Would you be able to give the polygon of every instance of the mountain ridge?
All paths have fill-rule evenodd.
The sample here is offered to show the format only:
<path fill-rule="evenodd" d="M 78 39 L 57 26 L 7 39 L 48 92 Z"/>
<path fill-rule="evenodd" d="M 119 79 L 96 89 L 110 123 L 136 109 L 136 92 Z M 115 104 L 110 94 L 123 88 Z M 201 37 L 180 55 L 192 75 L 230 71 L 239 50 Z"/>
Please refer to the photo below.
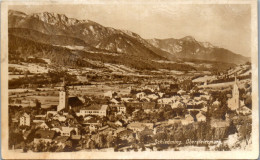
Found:
<path fill-rule="evenodd" d="M 213 45 L 209 42 L 201 42 L 197 41 L 194 37 L 189 36 L 185 36 L 185 37 L 178 39 L 173 38 L 161 39 L 147 39 L 148 42 L 156 47 L 161 48 L 161 49 L 170 53 L 179 58 L 191 58 L 205 60 L 220 61 L 232 63 L 243 63 L 247 61 L 250 61 L 250 58 L 242 56 L 243 55 L 233 53 L 233 52 L 227 49 L 219 47 Z"/>
<path fill-rule="evenodd" d="M 11 16 L 14 14 L 9 13 L 10 17 L 8 18 L 10 19 L 9 28 L 23 28 L 35 30 L 45 34 L 52 35 L 62 35 L 66 36 L 75 37 L 84 41 L 88 44 L 90 44 L 94 47 L 105 50 L 109 49 L 110 45 L 117 46 L 116 42 L 104 41 L 116 35 L 120 35 L 122 40 L 125 39 L 133 38 L 140 43 L 142 43 L 142 47 L 134 46 L 134 48 L 140 48 L 135 53 L 141 55 L 143 54 L 149 56 L 146 58 L 155 57 L 160 59 L 164 59 L 167 57 L 171 57 L 171 55 L 159 49 L 155 48 L 150 44 L 144 40 L 138 35 L 132 32 L 128 31 L 128 33 L 108 27 L 105 27 L 95 22 L 87 20 L 83 20 L 79 23 L 76 19 L 71 19 L 76 23 L 68 23 L 70 24 L 63 22 L 70 20 L 65 15 L 53 14 L 46 13 L 42 14 L 32 14 L 25 17 L 24 16 L 17 18 L 17 16 Z M 132 49 L 124 48 L 119 48 L 119 50 L 124 50 L 128 54 L 133 54 Z M 129 46 L 126 42 L 121 46 Z M 52 18 L 57 19 L 57 21 L 53 21 Z M 101 45 L 97 45 L 102 42 L 104 43 Z M 114 52 L 113 47 L 111 50 Z M 28 25 L 32 23 L 34 25 Z M 136 41 L 135 44 L 139 44 Z M 42 17 L 47 19 L 40 18 Z"/>
<path fill-rule="evenodd" d="M 112 53 L 131 55 L 137 56 L 143 59 L 158 60 L 165 60 L 176 61 L 187 58 L 214 61 L 221 61 L 231 63 L 243 63 L 249 59 L 234 53 L 226 49 L 222 49 L 214 46 L 208 42 L 197 42 L 194 37 L 188 36 L 178 39 L 171 38 L 169 39 L 162 39 L 146 40 L 136 33 L 126 30 L 121 30 L 103 26 L 91 20 L 80 20 L 73 18 L 69 18 L 64 14 L 51 13 L 47 12 L 30 14 L 28 15 L 22 12 L 9 10 L 8 15 L 8 24 L 11 34 L 18 36 L 23 36 L 29 39 L 43 43 L 48 43 L 48 38 L 52 42 L 59 44 L 74 45 L 79 44 L 91 51 L 95 51 L 100 50 Z M 35 32 L 34 31 L 41 32 L 37 34 L 46 34 L 42 38 L 40 35 L 37 39 L 31 32 Z M 14 30 L 19 28 L 21 32 L 27 33 L 22 35 Z M 58 42 L 60 37 L 62 42 Z M 33 31 L 27 31 L 32 29 Z M 225 56 L 226 54 L 226 58 L 222 58 Z"/>

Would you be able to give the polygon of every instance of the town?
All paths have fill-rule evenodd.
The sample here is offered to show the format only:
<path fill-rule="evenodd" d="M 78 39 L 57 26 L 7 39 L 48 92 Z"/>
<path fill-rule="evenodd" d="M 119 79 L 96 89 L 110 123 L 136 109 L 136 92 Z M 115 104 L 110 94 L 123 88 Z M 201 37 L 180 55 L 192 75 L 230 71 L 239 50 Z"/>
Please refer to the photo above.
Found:
<path fill-rule="evenodd" d="M 246 63 L 222 72 L 199 75 L 185 76 L 177 75 L 149 74 L 141 76 L 111 74 L 99 73 L 102 77 L 91 78 L 90 71 L 83 73 L 72 69 L 67 72 L 78 74 L 77 79 L 69 74 L 56 74 L 56 79 L 50 77 L 55 73 L 47 70 L 42 73 L 25 72 L 24 77 L 18 77 L 22 85 L 16 84 L 15 79 L 9 79 L 9 149 L 18 150 L 22 152 L 59 152 L 104 150 L 119 151 L 153 151 L 170 150 L 175 151 L 188 149 L 197 150 L 227 151 L 233 149 L 248 149 L 252 143 L 251 134 L 252 127 L 251 70 L 251 63 Z M 40 85 L 41 79 L 45 79 L 57 82 L 56 85 Z M 9 75 L 19 71 L 16 66 L 12 65 L 9 70 Z M 85 77 L 83 84 L 77 81 Z M 203 141 L 210 141 L 215 143 L 203 143 Z M 44 74 L 50 78 L 40 76 Z M 202 141 L 200 144 L 194 142 Z M 38 82 L 33 83 L 37 78 Z M 194 143 L 185 143 L 189 141 Z"/>

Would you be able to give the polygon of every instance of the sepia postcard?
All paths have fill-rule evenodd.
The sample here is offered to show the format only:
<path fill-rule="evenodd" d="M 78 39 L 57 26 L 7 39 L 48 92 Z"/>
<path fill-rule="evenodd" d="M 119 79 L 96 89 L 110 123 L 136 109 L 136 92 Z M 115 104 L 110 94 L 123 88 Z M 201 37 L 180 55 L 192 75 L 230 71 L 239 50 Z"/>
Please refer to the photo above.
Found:
<path fill-rule="evenodd" d="M 148 159 L 257 159 L 259 155 L 258 60 L 257 0 L 97 0 L 75 1 L 35 1 L 31 0 L 15 1 L 6 1 L 1 2 L 1 155 L 3 159 Z"/>

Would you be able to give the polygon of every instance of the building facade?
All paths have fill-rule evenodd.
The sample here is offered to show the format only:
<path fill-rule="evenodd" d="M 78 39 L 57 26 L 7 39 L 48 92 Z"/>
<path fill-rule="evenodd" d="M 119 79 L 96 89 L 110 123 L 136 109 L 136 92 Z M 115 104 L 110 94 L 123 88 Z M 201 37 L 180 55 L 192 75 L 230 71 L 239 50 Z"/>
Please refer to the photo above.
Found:
<path fill-rule="evenodd" d="M 99 116 L 103 117 L 101 116 L 105 116 L 107 115 L 107 111 L 108 105 L 104 105 L 100 106 L 101 105 L 94 105 L 96 106 L 91 106 L 84 109 L 81 109 L 78 115 L 86 116 L 87 115 L 94 115 Z"/>
<path fill-rule="evenodd" d="M 20 126 L 30 126 L 30 120 L 31 122 L 30 118 L 30 115 L 26 113 L 24 113 L 20 118 Z"/>

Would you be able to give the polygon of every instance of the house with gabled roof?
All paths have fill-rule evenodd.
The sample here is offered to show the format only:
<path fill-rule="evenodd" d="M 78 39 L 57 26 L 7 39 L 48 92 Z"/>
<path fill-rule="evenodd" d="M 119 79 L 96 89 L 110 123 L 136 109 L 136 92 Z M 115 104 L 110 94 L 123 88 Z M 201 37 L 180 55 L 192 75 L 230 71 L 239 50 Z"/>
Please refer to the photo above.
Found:
<path fill-rule="evenodd" d="M 194 118 L 192 115 L 188 114 L 184 116 L 186 117 L 185 118 L 181 120 L 181 121 L 183 125 L 187 125 L 193 123 L 194 121 L 195 123 Z"/>
<path fill-rule="evenodd" d="M 100 123 L 98 118 L 90 118 L 92 119 L 85 120 L 84 123 L 89 129 L 91 131 L 95 131 L 100 127 L 103 125 Z"/>
<path fill-rule="evenodd" d="M 196 116 L 197 121 L 200 122 L 205 122 L 206 120 L 206 116 L 201 113 L 200 111 Z"/>
<path fill-rule="evenodd" d="M 61 131 L 61 136 L 70 136 L 74 134 L 74 135 L 77 134 L 78 134 L 78 128 L 74 127 L 70 127 L 62 126 L 64 127 L 60 127 L 62 128 Z"/>
<path fill-rule="evenodd" d="M 50 125 L 45 122 L 40 122 L 42 123 L 37 123 L 36 126 L 36 128 L 46 129 L 50 129 L 52 127 Z"/>
<path fill-rule="evenodd" d="M 104 93 L 104 97 L 107 97 L 112 98 L 118 95 L 117 94 L 115 91 L 108 91 Z"/>
<path fill-rule="evenodd" d="M 123 126 L 123 122 L 119 120 L 118 119 L 115 123 L 116 126 Z"/>
<path fill-rule="evenodd" d="M 110 101 L 110 102 L 115 104 L 119 104 L 120 102 L 114 98 L 111 100 Z"/>
<path fill-rule="evenodd" d="M 49 130 L 45 130 L 39 129 L 41 130 L 38 130 L 35 132 L 34 143 L 37 143 L 35 144 L 42 142 L 46 142 L 47 144 L 47 142 L 51 143 L 55 135 L 55 131 Z"/>
<path fill-rule="evenodd" d="M 126 113 L 126 106 L 123 104 L 112 104 L 109 106 L 111 110 L 109 111 L 117 112 L 117 114 L 121 114 Z"/>
<path fill-rule="evenodd" d="M 111 127 L 107 125 L 106 126 L 99 128 L 98 131 L 100 134 L 106 134 L 113 135 L 113 134 L 116 129 Z"/>
<path fill-rule="evenodd" d="M 136 98 L 141 99 L 145 97 L 147 95 L 143 92 L 140 92 L 136 94 Z"/>

